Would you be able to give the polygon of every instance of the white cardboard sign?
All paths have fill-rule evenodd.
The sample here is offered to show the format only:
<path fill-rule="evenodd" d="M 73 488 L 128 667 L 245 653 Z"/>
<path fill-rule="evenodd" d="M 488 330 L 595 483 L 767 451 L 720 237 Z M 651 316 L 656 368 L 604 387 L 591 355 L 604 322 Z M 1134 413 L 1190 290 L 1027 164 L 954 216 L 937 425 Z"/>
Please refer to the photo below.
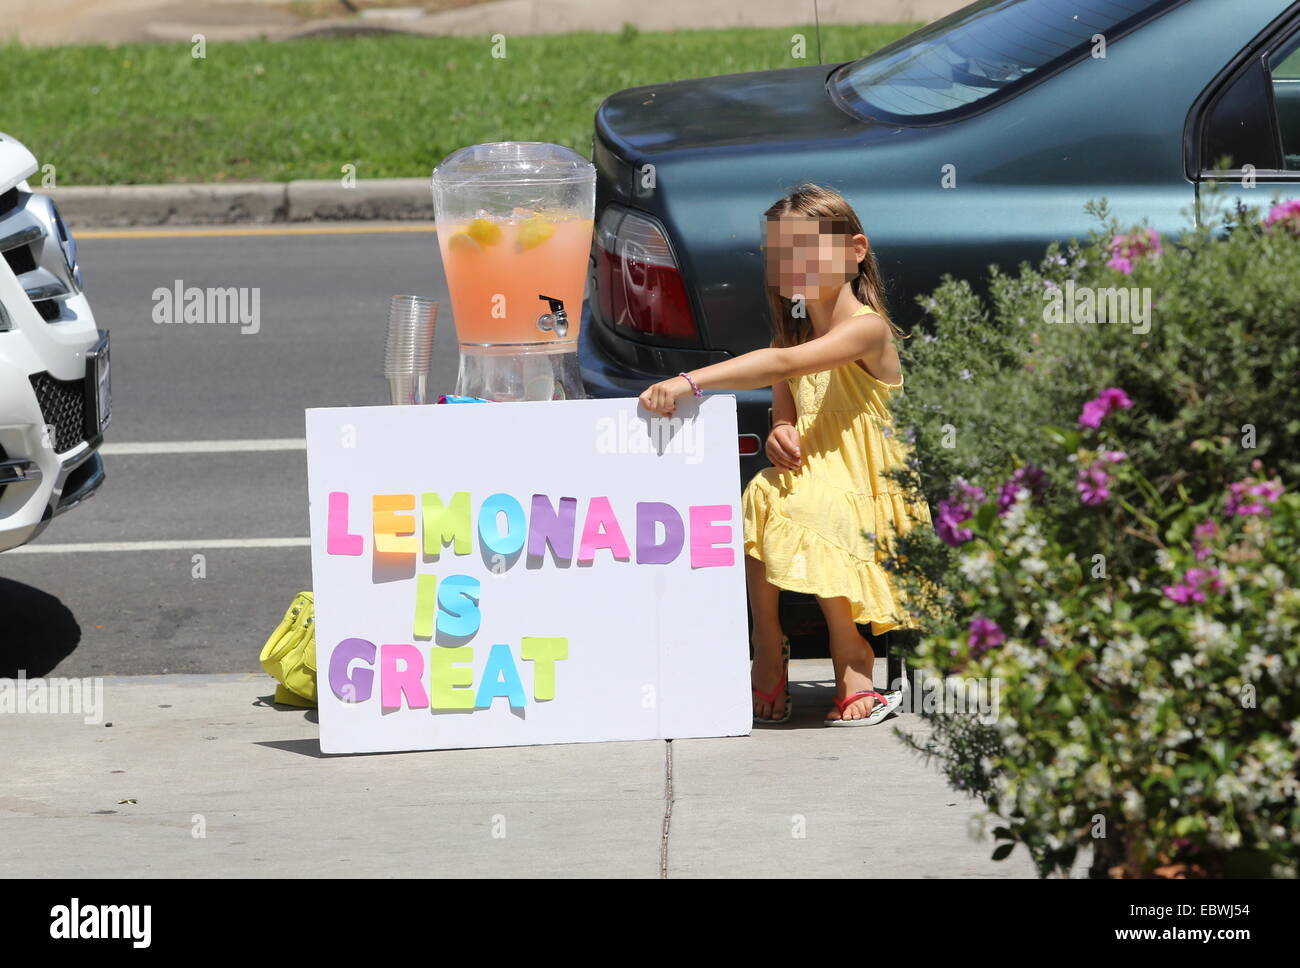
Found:
<path fill-rule="evenodd" d="M 752 729 L 735 396 L 683 400 L 673 419 L 651 417 L 632 399 L 310 409 L 306 414 L 321 751 L 343 753 L 738 735 Z"/>

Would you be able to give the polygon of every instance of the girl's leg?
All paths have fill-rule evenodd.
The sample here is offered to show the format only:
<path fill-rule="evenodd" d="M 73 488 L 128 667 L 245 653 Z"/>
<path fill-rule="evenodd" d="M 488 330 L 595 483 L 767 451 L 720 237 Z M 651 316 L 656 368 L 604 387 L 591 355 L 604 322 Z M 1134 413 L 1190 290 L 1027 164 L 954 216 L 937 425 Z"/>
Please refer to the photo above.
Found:
<path fill-rule="evenodd" d="M 836 686 L 835 697 L 840 700 L 856 692 L 875 689 L 872 680 L 875 655 L 869 641 L 862 636 L 852 618 L 852 611 L 847 597 L 825 598 L 817 597 L 828 627 L 831 658 L 833 662 Z M 843 717 L 834 705 L 826 716 L 830 719 L 858 719 L 869 715 L 877 700 L 863 697 L 844 709 Z"/>
<path fill-rule="evenodd" d="M 765 563 L 747 554 L 745 558 L 748 596 L 753 620 L 751 643 L 753 650 L 753 662 L 751 670 L 751 682 L 754 687 L 770 695 L 780 681 L 783 671 L 781 648 L 783 636 L 779 618 L 779 588 L 766 580 Z M 780 718 L 785 712 L 784 690 L 776 696 L 776 703 L 768 703 L 753 694 L 754 715 L 762 718 Z"/>

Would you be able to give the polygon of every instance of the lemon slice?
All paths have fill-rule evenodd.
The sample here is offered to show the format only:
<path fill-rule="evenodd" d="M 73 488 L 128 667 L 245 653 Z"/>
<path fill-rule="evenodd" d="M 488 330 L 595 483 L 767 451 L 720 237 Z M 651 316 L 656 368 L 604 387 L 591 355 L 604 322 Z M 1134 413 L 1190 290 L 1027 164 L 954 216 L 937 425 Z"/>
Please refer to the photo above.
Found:
<path fill-rule="evenodd" d="M 457 252 L 478 252 L 481 248 L 478 241 L 466 232 L 462 231 L 454 234 L 448 239 L 448 247 L 450 251 Z"/>
<path fill-rule="evenodd" d="M 526 250 L 539 246 L 553 236 L 555 229 L 554 222 L 538 215 L 521 221 L 517 231 L 517 240 L 520 248 Z"/>
<path fill-rule="evenodd" d="M 488 246 L 499 243 L 503 235 L 503 231 L 500 225 L 490 220 L 482 218 L 476 218 L 469 223 L 465 231 L 474 240 L 481 245 Z"/>

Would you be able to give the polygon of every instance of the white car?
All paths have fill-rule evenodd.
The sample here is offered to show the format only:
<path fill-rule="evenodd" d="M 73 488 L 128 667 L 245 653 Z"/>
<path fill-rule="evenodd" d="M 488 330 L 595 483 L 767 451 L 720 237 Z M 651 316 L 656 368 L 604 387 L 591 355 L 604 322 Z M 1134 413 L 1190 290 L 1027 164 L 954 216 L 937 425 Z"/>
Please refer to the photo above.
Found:
<path fill-rule="evenodd" d="M 53 517 L 73 507 L 95 492 L 104 479 L 103 462 L 98 450 L 111 414 L 108 332 L 98 329 L 83 290 L 74 242 L 50 197 L 31 192 L 26 179 L 38 169 L 36 158 L 25 146 L 0 132 L 0 290 L 0 551 L 10 550 L 39 536 Z"/>

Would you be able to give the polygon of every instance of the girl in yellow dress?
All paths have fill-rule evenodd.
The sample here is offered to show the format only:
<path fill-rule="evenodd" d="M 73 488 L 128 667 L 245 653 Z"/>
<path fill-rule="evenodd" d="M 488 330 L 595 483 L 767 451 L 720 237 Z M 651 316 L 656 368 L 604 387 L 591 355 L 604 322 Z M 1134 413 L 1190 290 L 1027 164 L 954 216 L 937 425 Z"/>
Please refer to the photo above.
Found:
<path fill-rule="evenodd" d="M 804 185 L 766 211 L 766 278 L 776 333 L 771 346 L 654 384 L 639 399 L 650 412 L 670 416 L 679 397 L 705 390 L 772 387 L 773 420 L 765 451 L 773 464 L 751 479 L 742 496 L 748 593 L 752 615 L 754 718 L 760 724 L 786 722 L 791 712 L 788 684 L 789 643 L 779 626 L 779 588 L 814 594 L 825 616 L 836 681 L 835 704 L 823 721 L 830 726 L 871 725 L 887 717 L 902 699 L 898 691 L 883 695 L 872 687 L 874 651 L 856 626 L 869 624 L 873 635 L 913 626 L 892 576 L 881 564 L 893 554 L 893 537 L 932 522 L 924 496 L 902 492 L 886 473 L 909 458 L 908 447 L 894 434 L 888 398 L 902 387 L 902 373 L 894 339 L 905 337 L 887 315 L 877 262 L 856 214 L 841 194 L 822 186 Z"/>

